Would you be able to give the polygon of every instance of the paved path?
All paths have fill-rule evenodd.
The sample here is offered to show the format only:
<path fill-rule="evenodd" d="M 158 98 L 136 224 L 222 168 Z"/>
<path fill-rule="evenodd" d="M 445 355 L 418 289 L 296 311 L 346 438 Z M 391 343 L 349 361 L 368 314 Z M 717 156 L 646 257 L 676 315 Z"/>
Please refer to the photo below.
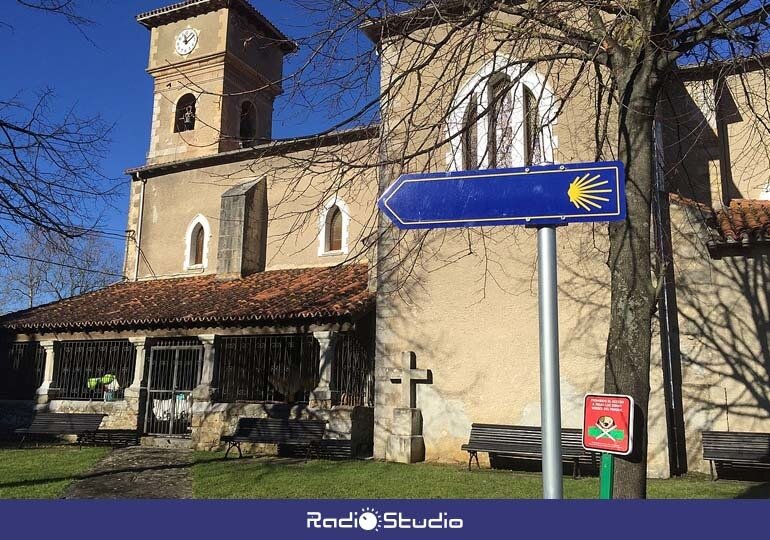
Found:
<path fill-rule="evenodd" d="M 192 451 L 133 447 L 115 450 L 69 486 L 63 497 L 67 499 L 97 499 L 148 498 L 157 499 L 180 498 L 185 499 L 193 497 L 190 469 L 192 462 Z"/>

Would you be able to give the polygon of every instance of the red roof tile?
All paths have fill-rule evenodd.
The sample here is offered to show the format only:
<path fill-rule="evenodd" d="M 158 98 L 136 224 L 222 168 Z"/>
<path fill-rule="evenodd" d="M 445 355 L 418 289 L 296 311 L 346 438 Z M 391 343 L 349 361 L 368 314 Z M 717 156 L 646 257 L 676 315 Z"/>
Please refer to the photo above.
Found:
<path fill-rule="evenodd" d="M 219 280 L 213 275 L 172 279 L 119 283 L 100 290 L 69 299 L 6 315 L 0 318 L 0 328 L 17 331 L 115 329 L 157 326 L 184 326 L 206 324 L 224 325 L 257 324 L 296 320 L 315 320 L 355 316 L 364 313 L 373 305 L 375 295 L 368 290 L 368 274 L 366 266 L 357 264 L 338 267 L 280 270 L 258 273 L 236 280 Z"/>
<path fill-rule="evenodd" d="M 728 242 L 763 242 L 770 241 L 770 201 L 763 200 L 733 199 L 730 203 L 728 208 L 718 211 L 716 216 L 719 232 L 723 239 Z"/>
<path fill-rule="evenodd" d="M 715 210 L 708 206 L 672 193 L 670 202 L 691 208 L 699 212 L 711 232 L 711 237 L 708 243 L 708 248 L 712 257 L 719 258 L 726 256 L 750 256 L 752 248 L 760 248 L 764 249 L 770 247 L 770 200 L 734 199 L 730 201 L 729 206 L 720 210 Z"/>

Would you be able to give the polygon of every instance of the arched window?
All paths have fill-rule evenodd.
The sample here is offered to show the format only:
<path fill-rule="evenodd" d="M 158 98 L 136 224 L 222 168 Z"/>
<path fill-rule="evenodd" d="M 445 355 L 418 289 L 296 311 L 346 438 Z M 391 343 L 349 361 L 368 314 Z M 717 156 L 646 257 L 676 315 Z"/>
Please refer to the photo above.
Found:
<path fill-rule="evenodd" d="M 342 213 L 336 205 L 329 213 L 327 228 L 327 241 L 326 252 L 342 250 Z"/>
<path fill-rule="evenodd" d="M 320 218 L 319 229 L 319 240 L 318 255 L 336 254 L 348 252 L 348 240 L 350 215 L 346 204 L 341 200 L 335 197 L 327 201 L 322 208 Z"/>
<path fill-rule="evenodd" d="M 553 163 L 558 141 L 553 132 L 559 105 L 546 79 L 534 68 L 526 68 L 512 59 L 496 57 L 461 87 L 456 96 L 447 121 L 447 132 L 449 147 L 447 154 L 448 170 L 452 171 L 479 168 L 498 168 Z M 475 126 L 471 120 L 475 116 Z M 476 152 L 472 151 L 475 143 Z"/>
<path fill-rule="evenodd" d="M 253 141 L 256 135 L 256 121 L 257 117 L 255 105 L 250 101 L 246 101 L 241 105 L 240 122 L 240 127 L 239 136 L 242 142 L 249 142 Z"/>
<path fill-rule="evenodd" d="M 193 235 L 194 248 L 193 249 L 193 261 L 192 261 L 194 265 L 203 265 L 203 255 L 205 236 L 204 238 L 205 232 L 201 224 L 197 224 L 194 230 Z"/>
<path fill-rule="evenodd" d="M 533 92 L 528 86 L 523 86 L 523 105 L 524 151 L 524 159 L 525 165 L 533 165 L 540 164 L 543 160 L 542 149 L 540 137 L 539 120 L 539 108 L 538 101 Z"/>
<path fill-rule="evenodd" d="M 175 113 L 175 118 L 174 131 L 176 133 L 194 130 L 196 117 L 196 99 L 194 95 L 190 93 L 184 95 L 178 100 Z"/>
<path fill-rule="evenodd" d="M 183 266 L 184 270 L 197 269 L 205 269 L 208 265 L 208 256 L 210 232 L 210 227 L 208 221 L 204 216 L 199 214 L 192 220 L 187 229 L 185 240 L 185 256 Z"/>
<path fill-rule="evenodd" d="M 463 168 L 466 170 L 473 170 L 478 168 L 478 131 L 477 127 L 478 107 L 478 101 L 477 96 L 473 95 L 467 107 L 465 114 L 463 125 L 462 146 Z"/>

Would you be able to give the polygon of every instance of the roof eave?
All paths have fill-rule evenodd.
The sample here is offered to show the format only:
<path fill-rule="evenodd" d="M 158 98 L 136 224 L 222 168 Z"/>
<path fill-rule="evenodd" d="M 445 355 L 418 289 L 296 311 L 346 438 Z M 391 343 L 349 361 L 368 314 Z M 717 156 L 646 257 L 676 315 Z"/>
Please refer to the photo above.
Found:
<path fill-rule="evenodd" d="M 144 178 L 163 175 L 168 173 L 236 162 L 246 159 L 255 159 L 305 150 L 372 139 L 379 135 L 379 124 L 342 131 L 338 131 L 306 137 L 292 139 L 273 141 L 236 150 L 183 160 L 141 166 L 128 169 L 124 173 L 133 177 L 139 174 Z"/>
<path fill-rule="evenodd" d="M 375 44 L 379 44 L 382 39 L 399 35 L 407 35 L 412 32 L 431 27 L 447 22 L 446 17 L 461 14 L 467 10 L 467 0 L 443 0 L 426 6 L 388 15 L 380 18 L 372 18 L 359 25 L 359 29 Z"/>
<path fill-rule="evenodd" d="M 32 325 L 0 325 L 0 331 L 12 334 L 43 333 L 65 332 L 70 333 L 95 332 L 113 332 L 144 329 L 166 329 L 216 327 L 227 328 L 236 328 L 252 326 L 299 326 L 311 323 L 322 324 L 332 322 L 352 322 L 369 312 L 374 304 L 373 296 L 354 308 L 338 312 L 326 311 L 314 313 L 301 313 L 276 316 L 220 317 L 183 318 L 173 319 L 153 319 L 120 321 L 114 322 L 66 324 Z"/>

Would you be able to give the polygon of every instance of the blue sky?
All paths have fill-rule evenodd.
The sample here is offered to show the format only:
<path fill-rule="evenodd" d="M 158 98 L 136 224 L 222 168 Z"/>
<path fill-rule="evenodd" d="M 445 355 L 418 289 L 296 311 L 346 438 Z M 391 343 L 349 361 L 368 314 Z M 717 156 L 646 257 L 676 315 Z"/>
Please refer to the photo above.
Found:
<path fill-rule="evenodd" d="M 103 165 L 104 174 L 119 179 L 124 189 L 107 210 L 102 230 L 123 233 L 126 223 L 128 180 L 123 174 L 124 169 L 143 164 L 149 141 L 152 100 L 152 78 L 145 73 L 149 44 L 149 31 L 135 22 L 135 14 L 170 4 L 173 0 L 81 0 L 81 14 L 95 23 L 83 29 L 88 38 L 63 18 L 22 7 L 15 2 L 3 0 L 2 21 L 11 23 L 12 29 L 0 26 L 0 40 L 3 44 L 3 72 L 11 75 L 0 78 L 0 97 L 18 96 L 22 101 L 32 101 L 36 93 L 48 87 L 55 91 L 55 105 L 64 109 L 74 106 L 81 116 L 101 115 L 108 124 L 114 124 L 109 154 Z M 273 128 L 274 137 L 279 138 L 311 133 L 328 128 L 334 121 L 327 112 L 313 106 L 300 108 L 284 99 L 277 104 Z M 252 0 L 253 4 L 279 28 L 292 38 L 298 38 L 312 31 L 312 16 L 298 16 L 298 8 L 289 2 L 278 0 Z M 302 61 L 301 54 L 288 59 L 288 69 Z"/>

